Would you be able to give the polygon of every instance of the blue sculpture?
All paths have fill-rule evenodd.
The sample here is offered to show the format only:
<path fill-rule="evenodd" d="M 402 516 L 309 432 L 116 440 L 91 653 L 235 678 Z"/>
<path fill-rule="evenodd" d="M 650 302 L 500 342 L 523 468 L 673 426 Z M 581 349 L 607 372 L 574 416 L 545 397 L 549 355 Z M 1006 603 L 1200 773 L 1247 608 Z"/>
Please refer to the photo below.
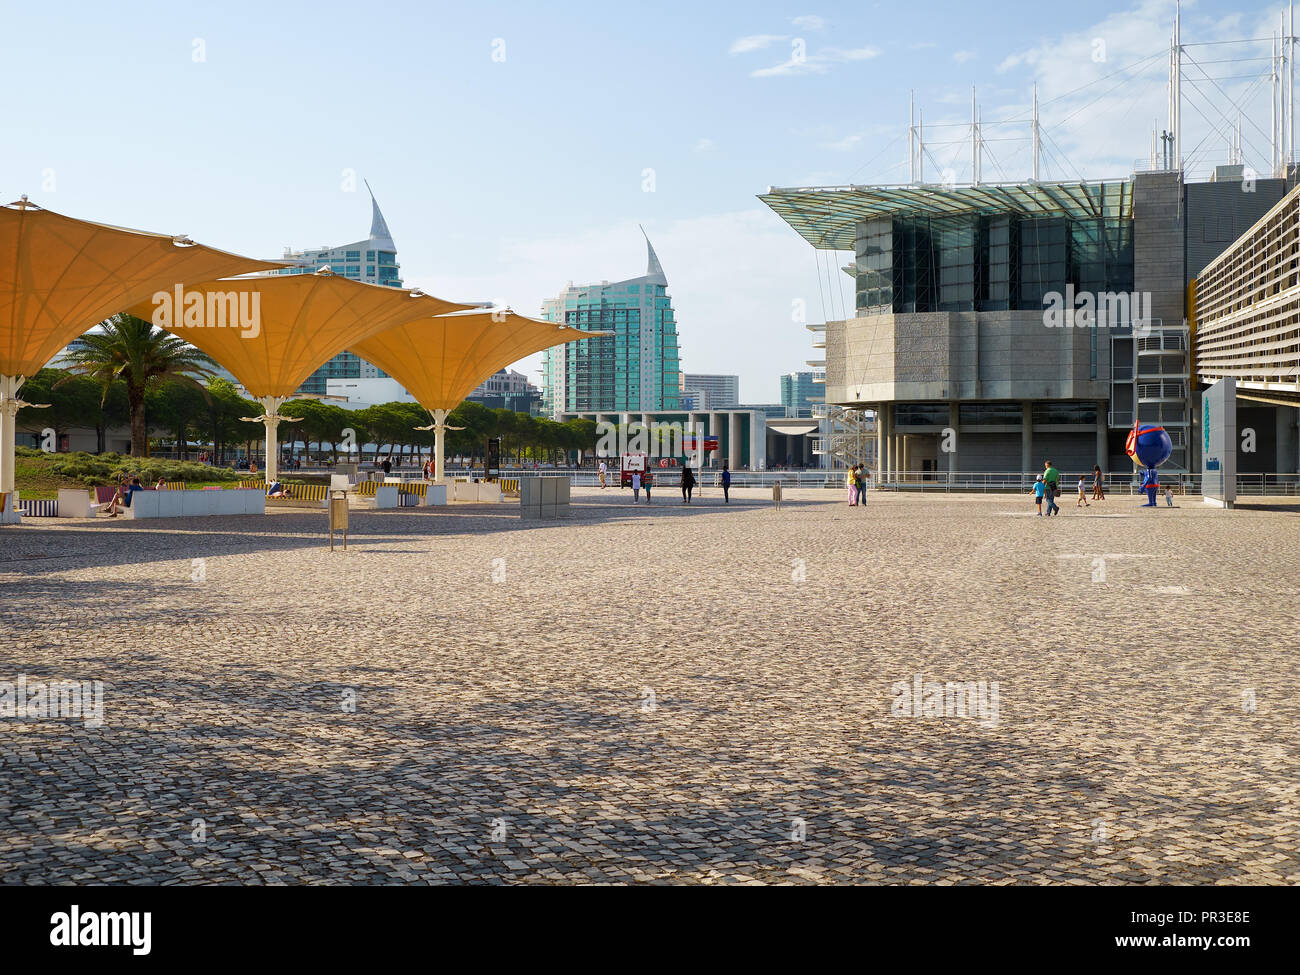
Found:
<path fill-rule="evenodd" d="M 1129 434 L 1126 444 L 1126 452 L 1135 464 L 1144 468 L 1141 486 L 1149 499 L 1142 507 L 1157 507 L 1156 496 L 1159 485 L 1159 477 L 1156 468 L 1170 458 L 1172 451 L 1172 442 L 1167 432 L 1160 426 L 1140 427 L 1137 423 Z"/>

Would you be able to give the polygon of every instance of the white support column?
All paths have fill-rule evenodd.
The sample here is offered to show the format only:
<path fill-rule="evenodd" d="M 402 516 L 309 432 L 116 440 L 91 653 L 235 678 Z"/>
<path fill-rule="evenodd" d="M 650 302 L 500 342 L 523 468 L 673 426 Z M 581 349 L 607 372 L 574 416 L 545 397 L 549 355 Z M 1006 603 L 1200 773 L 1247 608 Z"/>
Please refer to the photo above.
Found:
<path fill-rule="evenodd" d="M 17 395 L 25 380 L 22 376 L 0 375 L 0 493 L 5 495 L 4 505 L 0 509 L 0 524 L 16 524 L 21 522 L 21 516 L 16 509 L 17 495 L 15 487 L 16 417 L 19 410 L 27 404 Z"/>
<path fill-rule="evenodd" d="M 885 411 L 888 407 L 888 403 L 876 403 L 876 487 L 880 487 L 880 482 L 885 480 L 885 465 L 889 457 L 889 452 L 885 448 Z"/>
<path fill-rule="evenodd" d="M 5 375 L 0 377 L 0 492 L 11 493 L 15 490 L 14 473 L 15 469 L 16 415 L 22 404 L 17 394 L 25 378 Z"/>
<path fill-rule="evenodd" d="M 1033 454 L 1033 408 L 1032 401 L 1024 401 L 1022 405 L 1022 487 L 1026 480 L 1031 484 L 1041 470 L 1041 465 L 1036 465 Z"/>
<path fill-rule="evenodd" d="M 741 467 L 741 441 L 742 435 L 739 411 L 729 413 L 728 446 L 728 461 L 730 469 L 734 471 Z"/>
<path fill-rule="evenodd" d="M 1107 405 L 1106 401 L 1097 401 L 1096 444 L 1097 457 L 1096 462 L 1104 474 L 1108 471 L 1108 428 Z"/>
<path fill-rule="evenodd" d="M 443 409 L 433 410 L 435 443 L 435 481 L 440 484 L 445 483 L 445 457 L 446 453 L 445 442 L 447 428 L 446 424 L 447 410 Z"/>
<path fill-rule="evenodd" d="M 281 422 L 300 422 L 301 418 L 283 416 L 278 413 L 279 408 L 292 397 L 286 396 L 262 396 L 257 399 L 264 411 L 263 415 L 256 417 L 244 417 L 243 420 L 249 422 L 262 422 L 265 428 L 265 480 L 269 484 L 278 478 L 278 427 Z"/>

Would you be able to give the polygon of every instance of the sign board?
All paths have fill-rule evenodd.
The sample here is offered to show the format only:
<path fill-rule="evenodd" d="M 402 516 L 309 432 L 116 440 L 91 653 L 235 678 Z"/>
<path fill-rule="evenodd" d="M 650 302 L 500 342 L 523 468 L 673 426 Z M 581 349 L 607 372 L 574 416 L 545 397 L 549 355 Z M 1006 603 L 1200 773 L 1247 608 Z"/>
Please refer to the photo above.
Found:
<path fill-rule="evenodd" d="M 489 480 L 499 473 L 501 438 L 489 438 L 487 442 L 485 461 L 484 479 Z"/>
<path fill-rule="evenodd" d="M 1227 508 L 1233 507 L 1236 499 L 1236 466 L 1237 437 L 1235 379 L 1227 378 L 1218 381 L 1202 393 L 1201 435 L 1202 439 L 1202 495 L 1205 503 Z"/>

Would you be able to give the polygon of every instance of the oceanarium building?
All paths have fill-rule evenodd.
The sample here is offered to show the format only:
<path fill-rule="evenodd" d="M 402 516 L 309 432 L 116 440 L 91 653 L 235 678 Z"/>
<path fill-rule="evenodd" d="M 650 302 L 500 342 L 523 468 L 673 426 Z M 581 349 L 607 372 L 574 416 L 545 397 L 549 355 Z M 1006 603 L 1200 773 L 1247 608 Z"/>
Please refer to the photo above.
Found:
<path fill-rule="evenodd" d="M 1032 472 L 1049 459 L 1065 471 L 1130 470 L 1123 443 L 1135 420 L 1164 425 L 1175 445 L 1167 470 L 1195 470 L 1199 463 L 1194 434 L 1197 400 L 1187 297 L 1194 276 L 1283 198 L 1294 178 L 1244 181 L 1239 167 L 1220 167 L 1212 181 L 1186 184 L 1178 171 L 1144 172 L 1116 181 L 961 185 L 860 186 L 771 189 L 759 197 L 816 248 L 853 253 L 845 272 L 853 279 L 855 318 L 810 326 L 825 349 L 826 404 L 859 408 L 877 413 L 877 456 L 885 478 L 956 472 Z M 1254 461 L 1269 470 L 1296 470 L 1295 410 L 1268 419 L 1274 450 Z"/>

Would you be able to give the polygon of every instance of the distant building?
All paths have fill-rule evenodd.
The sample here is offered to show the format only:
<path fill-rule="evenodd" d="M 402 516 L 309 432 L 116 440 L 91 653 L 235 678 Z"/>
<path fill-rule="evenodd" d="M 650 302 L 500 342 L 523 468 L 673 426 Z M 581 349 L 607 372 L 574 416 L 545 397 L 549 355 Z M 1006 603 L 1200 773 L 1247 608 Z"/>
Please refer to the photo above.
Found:
<path fill-rule="evenodd" d="M 575 286 L 571 282 L 558 297 L 543 302 L 542 319 L 589 331 L 605 331 L 613 334 L 553 347 L 545 352 L 543 375 L 544 409 L 549 416 L 578 412 L 654 411 L 679 408 L 679 356 L 676 324 L 663 268 L 647 238 L 648 266 L 644 276 L 617 282 Z"/>
<path fill-rule="evenodd" d="M 536 414 L 540 411 L 542 396 L 541 391 L 529 382 L 524 374 L 513 370 L 502 369 L 486 380 L 465 398 L 469 401 L 473 401 L 494 409 L 504 408 L 517 412 Z"/>
<path fill-rule="evenodd" d="M 336 247 L 324 247 L 315 250 L 293 251 L 287 249 L 281 260 L 293 262 L 295 266 L 272 273 L 289 274 L 313 273 L 326 265 L 337 275 L 356 280 L 393 287 L 402 287 L 393 238 L 372 192 L 372 225 L 368 239 Z M 331 359 L 312 374 L 300 387 L 299 393 L 325 395 L 328 380 L 385 377 L 385 373 L 349 352 L 343 352 Z"/>
<path fill-rule="evenodd" d="M 781 375 L 780 380 L 782 405 L 795 412 L 791 415 L 799 415 L 799 411 L 810 410 L 814 404 L 819 404 L 823 402 L 824 385 L 816 382 L 814 373 L 810 371 L 796 372 Z"/>
<path fill-rule="evenodd" d="M 698 392 L 703 394 L 702 401 L 697 400 L 697 409 L 729 409 L 737 407 L 740 401 L 739 392 L 739 377 L 735 375 L 691 374 L 683 374 L 681 381 L 681 391 L 687 393 Z"/>

